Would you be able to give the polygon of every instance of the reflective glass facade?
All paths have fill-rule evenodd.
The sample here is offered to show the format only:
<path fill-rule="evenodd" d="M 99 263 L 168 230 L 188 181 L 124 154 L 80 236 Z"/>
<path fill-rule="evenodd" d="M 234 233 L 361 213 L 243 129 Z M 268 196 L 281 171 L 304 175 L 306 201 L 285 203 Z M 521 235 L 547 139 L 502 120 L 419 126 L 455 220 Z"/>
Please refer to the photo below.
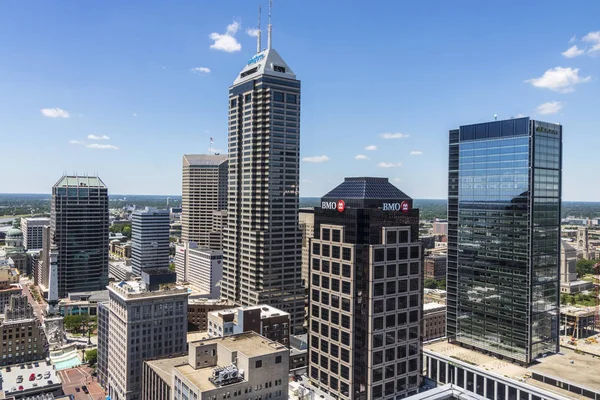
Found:
<path fill-rule="evenodd" d="M 466 126 L 450 132 L 449 171 L 449 187 L 448 320 L 448 337 L 452 340 L 526 363 L 545 353 L 557 351 L 559 279 L 561 167 L 562 126 L 521 118 Z"/>

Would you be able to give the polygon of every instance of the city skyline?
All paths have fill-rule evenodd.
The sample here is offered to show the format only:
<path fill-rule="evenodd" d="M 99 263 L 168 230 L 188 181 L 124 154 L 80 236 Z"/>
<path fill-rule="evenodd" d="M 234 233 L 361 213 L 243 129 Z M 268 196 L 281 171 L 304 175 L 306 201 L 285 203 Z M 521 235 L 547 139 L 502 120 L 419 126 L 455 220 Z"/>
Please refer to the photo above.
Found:
<path fill-rule="evenodd" d="M 447 129 L 469 122 L 524 116 L 561 123 L 571 134 L 564 138 L 564 200 L 592 201 L 599 198 L 600 189 L 578 185 L 577 176 L 588 166 L 579 149 L 600 145 L 600 139 L 593 131 L 594 99 L 598 94 L 598 54 L 600 50 L 600 27 L 594 19 L 600 5 L 589 1 L 586 14 L 574 9 L 551 9 L 535 2 L 520 5 L 519 12 L 509 7 L 491 9 L 487 4 L 464 3 L 460 10 L 441 1 L 435 6 L 383 1 L 370 8 L 340 7 L 340 2 L 276 2 L 273 14 L 274 44 L 306 84 L 303 93 L 300 196 L 319 197 L 344 176 L 382 176 L 401 186 L 418 198 L 446 198 Z M 99 7 L 58 4 L 29 7 L 14 2 L 0 5 L 0 34 L 11 39 L 0 48 L 0 74 L 0 127 L 17 140 L 6 140 L 5 163 L 19 163 L 23 143 L 36 143 L 29 149 L 32 160 L 45 160 L 44 169 L 37 163 L 21 163 L 20 174 L 8 174 L 0 191 L 14 193 L 47 193 L 60 171 L 75 171 L 101 175 L 114 194 L 181 194 L 180 155 L 226 149 L 227 101 L 224 91 L 243 64 L 255 54 L 256 3 L 263 4 L 263 35 L 266 39 L 266 1 L 253 3 L 237 1 L 226 5 L 182 3 L 176 7 L 145 3 L 143 14 L 136 3 Z M 537 21 L 562 20 L 551 31 L 531 22 L 532 13 Z"/>

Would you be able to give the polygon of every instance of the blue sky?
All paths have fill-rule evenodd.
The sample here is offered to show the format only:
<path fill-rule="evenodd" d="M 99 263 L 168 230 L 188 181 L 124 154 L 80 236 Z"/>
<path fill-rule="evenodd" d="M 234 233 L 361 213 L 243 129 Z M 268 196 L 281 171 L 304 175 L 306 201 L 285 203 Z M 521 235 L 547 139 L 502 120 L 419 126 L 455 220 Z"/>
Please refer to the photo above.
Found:
<path fill-rule="evenodd" d="M 322 196 L 347 176 L 385 176 L 413 198 L 446 198 L 447 130 L 469 123 L 522 115 L 564 124 L 564 200 L 600 201 L 600 190 L 593 167 L 600 144 L 600 127 L 596 119 L 600 108 L 600 1 L 585 1 L 573 3 L 554 1 L 501 2 L 477 1 L 417 1 L 275 0 L 273 15 L 273 44 L 302 82 L 301 157 L 301 196 Z M 0 139 L 3 167 L 0 192 L 47 193 L 63 173 L 98 174 L 115 194 L 181 194 L 181 155 L 208 152 L 210 136 L 216 149 L 226 149 L 228 88 L 256 49 L 255 39 L 246 32 L 256 26 L 258 1 L 241 0 L 157 2 L 159 1 L 0 1 Z M 266 39 L 267 0 L 263 0 L 263 35 Z"/>

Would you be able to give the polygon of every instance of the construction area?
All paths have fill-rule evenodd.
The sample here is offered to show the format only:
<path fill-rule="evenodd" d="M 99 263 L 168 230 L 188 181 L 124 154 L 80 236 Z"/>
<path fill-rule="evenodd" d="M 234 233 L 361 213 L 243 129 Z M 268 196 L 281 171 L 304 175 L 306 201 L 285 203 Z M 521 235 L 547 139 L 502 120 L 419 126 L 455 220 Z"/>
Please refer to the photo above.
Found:
<path fill-rule="evenodd" d="M 590 337 L 596 333 L 595 326 L 595 309 L 592 307 L 562 306 L 560 309 L 561 320 L 560 321 L 560 333 L 564 336 L 569 336 L 576 340 Z"/>

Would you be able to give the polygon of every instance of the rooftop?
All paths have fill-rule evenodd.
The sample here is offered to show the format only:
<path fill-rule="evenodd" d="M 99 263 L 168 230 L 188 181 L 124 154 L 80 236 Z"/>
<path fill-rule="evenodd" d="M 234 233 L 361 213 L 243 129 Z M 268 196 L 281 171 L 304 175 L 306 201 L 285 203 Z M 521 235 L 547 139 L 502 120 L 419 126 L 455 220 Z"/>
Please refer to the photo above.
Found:
<path fill-rule="evenodd" d="M 209 313 L 215 315 L 237 314 L 239 310 L 250 310 L 261 309 L 261 319 L 266 318 L 277 316 L 289 316 L 289 313 L 283 311 L 269 305 L 258 305 L 254 306 L 241 306 L 229 309 L 216 310 Z"/>
<path fill-rule="evenodd" d="M 562 348 L 560 353 L 547 356 L 539 360 L 539 363 L 525 367 L 488 355 L 450 343 L 445 340 L 440 340 L 425 344 L 424 350 L 450 357 L 478 367 L 488 372 L 513 380 L 523 382 L 531 386 L 569 398 L 578 399 L 583 399 L 584 397 L 531 378 L 533 372 L 560 379 L 581 387 L 587 388 L 600 393 L 600 374 L 598 374 L 598 360 L 590 355 L 578 354 L 568 349 Z"/>
<path fill-rule="evenodd" d="M 323 199 L 360 199 L 383 200 L 392 200 L 396 201 L 411 200 L 411 198 L 401 191 L 388 181 L 388 178 L 360 177 L 345 178 L 344 182 L 339 185 L 324 196 Z"/>
<path fill-rule="evenodd" d="M 428 303 L 425 303 L 423 306 L 423 311 L 445 310 L 447 306 L 445 304 L 441 304 L 432 302 Z"/>
<path fill-rule="evenodd" d="M 263 50 L 253 56 L 247 63 L 233 83 L 235 85 L 257 78 L 261 74 L 284 78 L 291 79 L 296 79 L 296 76 L 289 66 L 278 53 L 274 48 Z"/>
<path fill-rule="evenodd" d="M 19 364 L 10 367 L 11 371 L 9 373 L 6 367 L 1 368 L 0 371 L 2 378 L 0 381 L 0 390 L 2 390 L 8 395 L 10 395 L 13 388 L 17 389 L 21 386 L 23 386 L 23 391 L 31 389 L 40 389 L 46 386 L 61 384 L 61 382 L 52 364 L 48 365 L 46 361 L 40 360 L 37 367 L 32 363 Z M 17 383 L 17 377 L 21 375 L 23 379 L 21 383 Z M 31 374 L 35 375 L 36 379 L 32 381 L 29 380 Z M 45 373 L 49 373 L 49 378 L 44 378 Z M 41 379 L 37 379 L 38 374 L 42 375 Z M 24 367 L 22 370 L 21 366 L 22 364 Z M 52 381 L 51 385 L 48 381 Z"/>
<path fill-rule="evenodd" d="M 595 308 L 591 307 L 564 306 L 560 306 L 560 313 L 563 314 L 570 316 L 576 316 L 580 317 L 582 316 L 586 317 L 595 315 Z"/>
<path fill-rule="evenodd" d="M 184 356 L 168 358 L 162 358 L 155 360 L 147 360 L 146 363 L 162 380 L 166 382 L 170 385 L 171 384 L 172 370 L 173 367 L 184 364 L 187 364 L 188 360 L 188 356 L 184 354 Z"/>
<path fill-rule="evenodd" d="M 103 181 L 99 177 L 77 176 L 68 176 L 64 175 L 53 187 L 88 187 L 107 188 Z"/>
<path fill-rule="evenodd" d="M 228 159 L 228 155 L 217 155 L 195 154 L 187 154 L 183 156 L 183 166 L 218 166 L 227 161 Z"/>
<path fill-rule="evenodd" d="M 172 285 L 166 285 L 158 290 L 151 291 L 147 290 L 144 282 L 140 280 L 128 280 L 130 281 L 111 282 L 108 287 L 110 291 L 118 295 L 124 299 L 130 299 L 148 297 L 169 296 L 179 294 L 184 294 L 188 295 L 188 289 Z"/>

